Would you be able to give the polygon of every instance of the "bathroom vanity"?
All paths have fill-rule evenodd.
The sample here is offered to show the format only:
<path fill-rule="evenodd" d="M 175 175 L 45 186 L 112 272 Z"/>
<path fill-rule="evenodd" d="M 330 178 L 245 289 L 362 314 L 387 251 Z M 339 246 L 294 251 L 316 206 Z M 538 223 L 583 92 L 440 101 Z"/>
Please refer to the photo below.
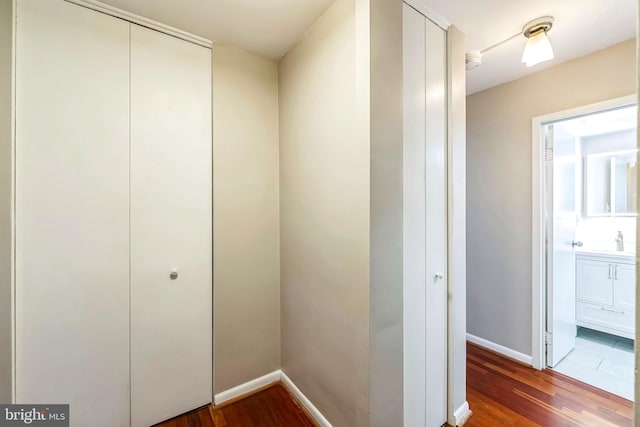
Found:
<path fill-rule="evenodd" d="M 628 252 L 622 252 L 587 250 L 581 250 L 576 252 L 576 317 L 577 325 L 631 339 L 635 339 L 635 254 Z"/>

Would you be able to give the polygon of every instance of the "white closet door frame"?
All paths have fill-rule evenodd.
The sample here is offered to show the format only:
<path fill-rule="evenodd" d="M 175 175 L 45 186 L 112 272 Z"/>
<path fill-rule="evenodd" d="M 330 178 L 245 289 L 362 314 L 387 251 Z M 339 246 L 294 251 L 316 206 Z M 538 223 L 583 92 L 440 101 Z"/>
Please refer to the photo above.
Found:
<path fill-rule="evenodd" d="M 213 44 L 211 40 L 204 38 L 170 26 L 129 12 L 95 0 L 64 0 L 64 1 L 94 10 L 98 12 L 113 16 L 135 24 L 137 24 L 178 38 L 204 47 L 211 48 Z"/>

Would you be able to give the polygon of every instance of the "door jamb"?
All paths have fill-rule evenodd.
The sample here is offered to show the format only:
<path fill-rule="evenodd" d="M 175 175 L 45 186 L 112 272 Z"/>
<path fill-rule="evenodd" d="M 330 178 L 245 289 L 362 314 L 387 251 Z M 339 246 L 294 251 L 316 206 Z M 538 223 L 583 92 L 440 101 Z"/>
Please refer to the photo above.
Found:
<path fill-rule="evenodd" d="M 637 103 L 637 96 L 635 94 L 622 97 L 532 118 L 532 367 L 542 371 L 546 366 L 545 341 L 546 322 L 545 249 L 546 251 L 545 234 L 546 226 L 544 212 L 546 193 L 545 188 L 545 146 L 543 138 L 542 126 L 554 122 L 610 109 L 618 108 Z"/>

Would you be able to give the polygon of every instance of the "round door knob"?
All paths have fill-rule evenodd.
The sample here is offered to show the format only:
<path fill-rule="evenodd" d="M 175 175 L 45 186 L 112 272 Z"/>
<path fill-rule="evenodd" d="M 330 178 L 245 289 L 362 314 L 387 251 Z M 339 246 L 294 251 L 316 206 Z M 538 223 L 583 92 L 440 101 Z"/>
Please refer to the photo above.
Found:
<path fill-rule="evenodd" d="M 172 280 L 176 280 L 178 277 L 178 271 L 175 269 L 173 269 L 170 274 L 170 279 Z"/>
<path fill-rule="evenodd" d="M 438 273 L 435 275 L 435 279 L 437 280 L 441 280 L 445 277 L 444 276 L 442 273 Z"/>

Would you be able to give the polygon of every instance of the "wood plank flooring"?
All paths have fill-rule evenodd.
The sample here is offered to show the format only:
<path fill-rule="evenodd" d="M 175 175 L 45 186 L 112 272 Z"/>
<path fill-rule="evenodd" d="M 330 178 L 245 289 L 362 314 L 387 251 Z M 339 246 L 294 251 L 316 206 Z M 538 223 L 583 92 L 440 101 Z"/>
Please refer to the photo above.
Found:
<path fill-rule="evenodd" d="M 486 350 L 472 344 L 467 345 L 467 398 L 473 414 L 464 427 L 516 426 L 520 427 L 539 426 L 545 427 L 566 426 L 620 427 L 633 425 L 633 404 L 629 401 L 550 370 L 539 371 Z"/>
<path fill-rule="evenodd" d="M 537 427 L 577 426 L 596 427 L 620 427 L 633 426 L 633 406 L 631 402 L 550 370 L 538 371 L 472 344 L 468 344 L 467 363 L 467 398 L 473 414 L 464 427 L 496 427 L 500 426 Z M 217 408 L 208 406 L 162 423 L 156 427 L 314 427 L 315 425 L 280 383 L 248 397 Z"/>
<path fill-rule="evenodd" d="M 210 405 L 156 425 L 156 427 L 312 427 L 316 426 L 298 405 L 287 390 L 280 383 L 245 398 L 226 405 L 222 405 L 215 408 Z"/>

